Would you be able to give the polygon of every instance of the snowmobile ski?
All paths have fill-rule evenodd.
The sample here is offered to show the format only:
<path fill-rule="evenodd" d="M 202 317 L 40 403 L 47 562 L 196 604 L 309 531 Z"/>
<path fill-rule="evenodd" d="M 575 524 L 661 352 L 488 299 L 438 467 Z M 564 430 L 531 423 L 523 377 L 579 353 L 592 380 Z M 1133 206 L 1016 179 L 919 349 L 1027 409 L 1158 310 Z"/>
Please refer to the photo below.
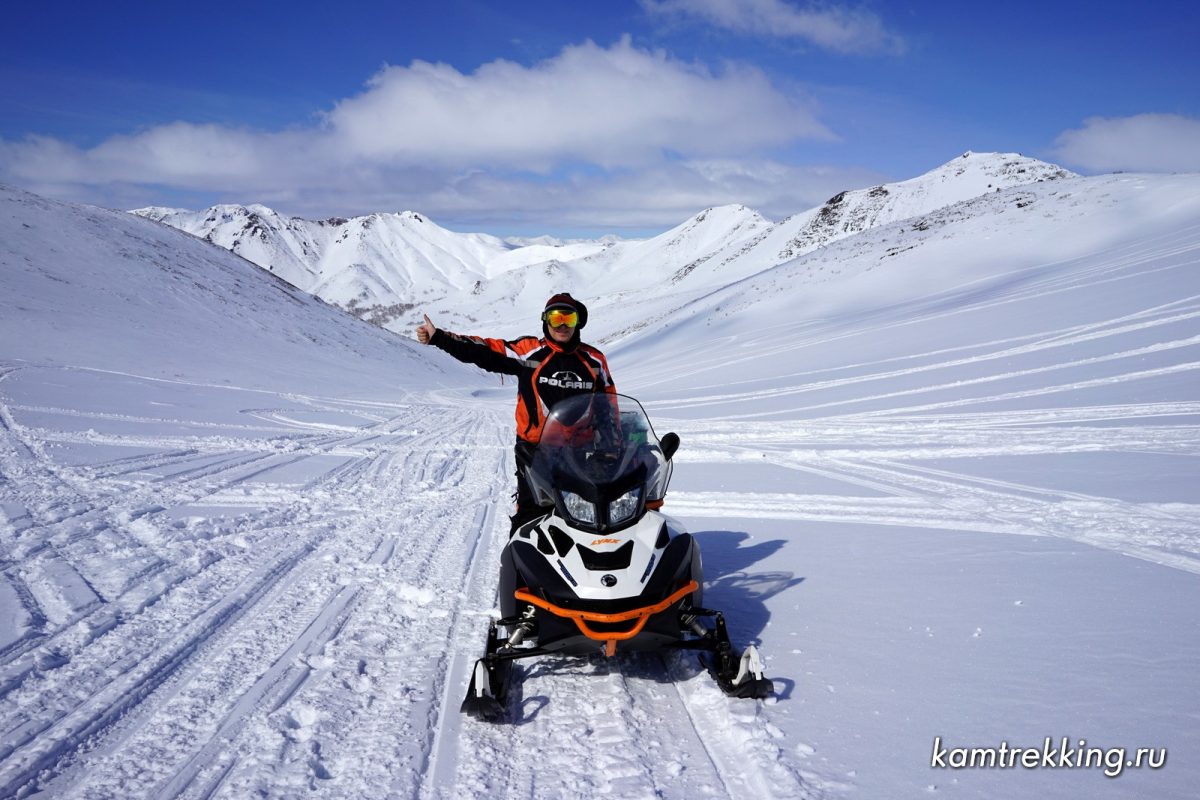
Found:
<path fill-rule="evenodd" d="M 496 658 L 500 648 L 497 624 L 493 621 L 489 627 L 485 656 L 475 662 L 469 687 L 460 709 L 461 712 L 486 721 L 495 721 L 504 717 L 512 669 L 512 660 Z"/>

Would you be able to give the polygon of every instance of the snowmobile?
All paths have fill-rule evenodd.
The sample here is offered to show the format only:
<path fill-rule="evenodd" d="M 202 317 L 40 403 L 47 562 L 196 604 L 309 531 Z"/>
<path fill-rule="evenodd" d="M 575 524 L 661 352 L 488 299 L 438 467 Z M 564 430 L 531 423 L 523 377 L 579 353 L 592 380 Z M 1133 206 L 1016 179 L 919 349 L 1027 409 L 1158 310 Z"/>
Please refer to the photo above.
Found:
<path fill-rule="evenodd" d="M 580 394 L 558 403 L 547 416 L 538 446 L 518 451 L 518 468 L 523 470 L 539 508 L 539 515 L 517 527 L 501 554 L 499 585 L 500 617 L 489 625 L 485 654 L 475 664 L 461 712 L 493 722 L 504 718 L 514 660 L 542 656 L 613 656 L 619 651 L 698 650 L 721 690 L 734 697 L 764 698 L 775 690 L 764 674 L 761 658 L 753 644 L 739 653 L 731 642 L 722 613 L 704 607 L 701 556 L 697 542 L 675 519 L 660 513 L 680 438 L 672 432 L 658 440 L 641 405 L 634 398 L 615 394 Z"/>

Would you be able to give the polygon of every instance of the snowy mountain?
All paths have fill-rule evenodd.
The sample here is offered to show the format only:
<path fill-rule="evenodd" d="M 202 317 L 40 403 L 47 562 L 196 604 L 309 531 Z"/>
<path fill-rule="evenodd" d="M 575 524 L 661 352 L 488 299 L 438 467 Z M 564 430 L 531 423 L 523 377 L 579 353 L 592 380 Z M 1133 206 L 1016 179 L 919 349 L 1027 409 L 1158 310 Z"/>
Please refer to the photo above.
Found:
<path fill-rule="evenodd" d="M 958 158 L 921 176 L 906 181 L 838 194 L 820 207 L 788 219 L 778 225 L 760 245 L 779 263 L 834 241 L 900 220 L 920 216 L 972 198 L 1014 187 L 1068 178 L 1075 175 L 1058 166 L 1013 154 L 967 152 Z"/>
<path fill-rule="evenodd" d="M 1200 779 L 1200 732 L 1187 700 L 1200 695 L 1200 497 L 1200 175 L 1030 176 L 1029 164 L 974 154 L 936 176 L 845 195 L 818 225 L 821 210 L 774 225 L 737 206 L 712 210 L 655 239 L 536 262 L 512 248 L 470 267 L 465 243 L 445 241 L 444 286 L 469 286 L 425 307 L 493 333 L 521 332 L 548 290 L 592 288 L 588 340 L 603 341 L 619 389 L 643 399 L 658 431 L 675 430 L 683 440 L 664 509 L 688 528 L 703 549 L 706 605 L 723 610 L 736 644 L 757 643 L 779 695 L 758 703 L 724 697 L 692 654 L 542 657 L 521 664 L 507 725 L 480 725 L 457 711 L 496 604 L 496 575 L 512 487 L 512 386 L 343 314 L 221 248 L 139 218 L 3 190 L 0 222 L 0 797 L 406 797 L 919 798 L 1188 798 Z M 1039 766 L 953 767 L 969 748 L 1037 751 Z M 424 220 L 385 221 L 394 251 L 421 263 L 407 238 Z M 432 282 L 427 266 L 412 266 L 411 279 Z"/>
<path fill-rule="evenodd" d="M 414 309 L 448 298 L 469 297 L 496 276 L 523 267 L 572 260 L 607 248 L 607 242 L 533 243 L 518 247 L 484 234 L 460 234 L 442 228 L 417 212 L 383 213 L 349 219 L 337 218 L 313 221 L 281 215 L 261 205 L 221 205 L 199 212 L 151 207 L 132 212 L 179 229 L 233 251 L 296 286 L 377 325 L 399 330 L 421 317 Z"/>
<path fill-rule="evenodd" d="M 918 216 L 989 192 L 1068 177 L 1072 174 L 1054 165 L 1013 154 L 968 154 L 912 180 L 839 194 L 823 205 L 774 224 L 749 208 L 736 205 L 705 210 L 671 230 L 644 241 L 561 242 L 554 240 L 515 244 L 484 235 L 453 233 L 412 212 L 320 221 L 284 217 L 263 206 L 216 206 L 200 213 L 150 207 L 132 212 L 186 231 L 232 250 L 294 284 L 373 323 L 400 332 L 418 324 L 422 310 L 429 310 L 448 327 L 459 330 L 506 328 L 508 336 L 527 332 L 528 312 L 551 294 L 565 289 L 582 298 L 633 298 L 648 292 L 696 293 L 714 289 L 835 241 L 898 220 Z"/>
<path fill-rule="evenodd" d="M 1196 385 L 1187 357 L 1196 342 L 1173 327 L 1192 323 L 1192 315 L 1183 311 L 1197 276 L 1189 260 L 1200 214 L 1200 183 L 1196 176 L 1110 175 L 1068 178 L 1002 190 L 847 237 L 682 304 L 669 297 L 646 298 L 633 310 L 604 305 L 596 314 L 597 332 L 613 340 L 610 353 L 633 364 L 632 379 L 648 381 L 679 402 L 676 411 L 695 405 L 707 407 L 702 415 L 737 416 L 743 397 L 729 388 L 738 383 L 771 382 L 780 401 L 750 389 L 756 415 L 811 418 L 848 413 L 839 403 L 809 405 L 806 396 L 825 396 L 825 375 L 854 370 L 847 365 L 893 365 L 907 383 L 902 393 L 913 398 L 950 391 L 964 406 L 974 383 L 920 383 L 944 369 L 952 376 L 1003 364 L 1005 369 L 980 388 L 1031 381 L 1039 383 L 1055 369 L 1020 370 L 1027 357 L 1045 366 L 1044 357 L 1078 337 L 1111 347 L 1111 360 L 1140 370 L 1152 356 L 1139 345 L 1160 325 L 1134 322 L 1163 314 L 1165 339 L 1150 348 L 1168 361 L 1183 357 L 1189 366 L 1160 375 L 1151 370 L 1154 388 L 1141 393 L 1162 399 L 1190 397 Z M 868 404 L 858 380 L 846 382 L 845 402 Z M 737 344 L 722 357 L 705 356 L 715 342 Z M 784 379 L 780 359 L 805 366 Z M 632 315 L 648 321 L 634 330 L 620 328 Z M 963 356 L 944 365 L 935 354 L 962 351 Z M 1158 271 L 1146 268 L 1147 253 L 1164 262 Z M 697 393 L 697 382 L 713 388 L 716 394 Z M 1064 373 L 1076 372 L 1069 358 L 1062 366 Z M 871 378 L 886 387 L 891 378 Z M 1045 350 L 1030 343 L 1045 339 Z"/>
<path fill-rule="evenodd" d="M 407 383 L 426 388 L 461 370 L 430 360 L 423 348 L 357 321 L 232 253 L 131 215 L 53 201 L 9 187 L 0 187 L 0 229 L 5 311 L 0 322 L 5 357 L 36 363 L 124 371 L 146 376 L 205 382 L 231 382 L 244 387 L 283 385 L 295 387 L 299 377 L 357 373 L 354 384 L 368 383 L 389 394 L 395 386 Z M 226 354 L 214 363 L 212 352 Z M 390 365 L 378 373 L 378 363 Z"/>

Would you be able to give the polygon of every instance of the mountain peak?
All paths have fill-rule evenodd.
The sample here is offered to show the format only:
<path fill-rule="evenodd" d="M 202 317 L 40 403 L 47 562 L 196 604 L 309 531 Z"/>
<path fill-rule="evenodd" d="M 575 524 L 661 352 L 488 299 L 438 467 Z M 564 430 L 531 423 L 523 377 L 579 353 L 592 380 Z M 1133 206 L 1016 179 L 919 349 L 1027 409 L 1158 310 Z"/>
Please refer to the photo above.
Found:
<path fill-rule="evenodd" d="M 1043 181 L 1078 177 L 1059 166 L 1014 153 L 967 152 L 913 179 L 838 193 L 819 208 L 784 221 L 779 227 L 787 229 L 789 238 L 777 252 L 777 259 L 784 261 L 835 241 L 883 225 L 918 216 L 996 191 Z"/>
<path fill-rule="evenodd" d="M 727 204 L 725 205 L 708 207 L 692 217 L 691 222 L 718 221 L 723 222 L 743 220 L 761 220 L 766 219 L 758 212 L 742 204 Z"/>
<path fill-rule="evenodd" d="M 1024 184 L 1079 176 L 1059 166 L 1017 153 L 984 152 L 980 153 L 968 150 L 954 159 L 902 184 L 928 180 L 952 181 L 969 183 L 979 178 L 993 178 L 1007 186 Z M 993 185 L 986 188 L 997 188 Z"/>

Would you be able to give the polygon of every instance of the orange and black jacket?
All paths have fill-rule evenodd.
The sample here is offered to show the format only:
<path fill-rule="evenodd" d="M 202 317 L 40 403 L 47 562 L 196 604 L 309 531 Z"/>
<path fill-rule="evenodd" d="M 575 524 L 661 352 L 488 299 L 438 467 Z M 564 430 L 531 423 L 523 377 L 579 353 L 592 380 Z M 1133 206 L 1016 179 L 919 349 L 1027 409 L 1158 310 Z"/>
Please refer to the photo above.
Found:
<path fill-rule="evenodd" d="M 598 349 L 575 340 L 561 345 L 547 338 L 528 336 L 513 340 L 489 339 L 459 335 L 438 329 L 429 342 L 462 362 L 473 364 L 491 372 L 514 375 L 518 381 L 518 396 L 515 416 L 517 438 L 535 444 L 539 441 L 546 414 L 558 401 L 577 394 L 616 391 L 605 357 Z"/>

